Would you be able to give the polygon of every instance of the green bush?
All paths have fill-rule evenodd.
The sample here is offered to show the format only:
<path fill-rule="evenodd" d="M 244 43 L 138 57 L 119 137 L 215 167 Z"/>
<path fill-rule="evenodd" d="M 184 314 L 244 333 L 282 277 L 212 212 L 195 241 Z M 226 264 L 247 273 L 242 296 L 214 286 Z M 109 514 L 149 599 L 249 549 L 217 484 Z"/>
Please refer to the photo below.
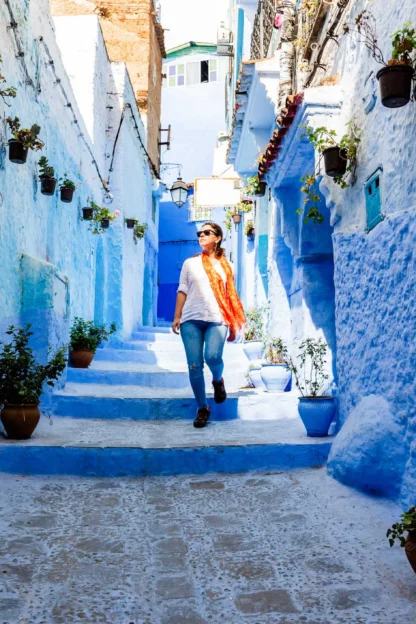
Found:
<path fill-rule="evenodd" d="M 116 324 L 112 322 L 108 331 L 104 325 L 95 324 L 94 321 L 86 321 L 79 317 L 75 317 L 70 332 L 70 347 L 71 351 L 82 350 L 90 350 L 94 352 L 94 354 L 103 341 L 107 341 L 110 335 L 116 332 Z"/>

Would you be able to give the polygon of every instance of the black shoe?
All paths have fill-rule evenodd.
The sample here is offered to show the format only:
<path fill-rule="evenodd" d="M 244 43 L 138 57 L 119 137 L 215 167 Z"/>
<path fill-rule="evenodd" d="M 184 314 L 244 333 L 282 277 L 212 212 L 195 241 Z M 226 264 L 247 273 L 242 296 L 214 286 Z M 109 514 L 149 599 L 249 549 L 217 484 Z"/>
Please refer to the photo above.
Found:
<path fill-rule="evenodd" d="M 210 410 L 209 406 L 206 406 L 199 409 L 198 408 L 197 416 L 193 423 L 194 427 L 198 428 L 202 428 L 206 426 L 210 417 Z"/>
<path fill-rule="evenodd" d="M 218 404 L 222 403 L 226 400 L 227 396 L 226 392 L 223 378 L 220 379 L 222 380 L 215 382 L 217 381 L 212 381 L 212 384 L 214 388 L 214 401 Z"/>

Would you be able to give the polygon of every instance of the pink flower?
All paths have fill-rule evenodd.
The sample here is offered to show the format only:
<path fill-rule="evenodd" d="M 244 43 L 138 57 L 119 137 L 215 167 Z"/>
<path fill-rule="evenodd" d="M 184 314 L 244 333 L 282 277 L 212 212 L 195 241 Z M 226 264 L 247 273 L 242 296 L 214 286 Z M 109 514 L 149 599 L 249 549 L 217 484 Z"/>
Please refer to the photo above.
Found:
<path fill-rule="evenodd" d="M 274 26 L 276 29 L 280 29 L 282 27 L 284 19 L 282 14 L 278 13 L 276 16 L 274 24 Z"/>
<path fill-rule="evenodd" d="M 120 211 L 119 210 L 115 210 L 114 212 L 114 216 L 116 217 L 120 215 Z"/>

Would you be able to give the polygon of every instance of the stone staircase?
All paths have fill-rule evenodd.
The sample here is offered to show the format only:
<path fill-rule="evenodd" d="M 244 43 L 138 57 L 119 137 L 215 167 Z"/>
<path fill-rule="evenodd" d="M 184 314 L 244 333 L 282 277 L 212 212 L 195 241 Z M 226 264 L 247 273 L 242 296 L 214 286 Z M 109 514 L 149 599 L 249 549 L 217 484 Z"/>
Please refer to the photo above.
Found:
<path fill-rule="evenodd" d="M 181 340 L 166 327 L 138 329 L 127 342 L 117 342 L 98 350 L 90 369 L 69 369 L 65 389 L 54 392 L 43 404 L 43 409 L 52 415 L 51 420 L 43 417 L 31 440 L 20 442 L 0 438 L 0 471 L 13 473 L 97 476 L 135 476 L 217 472 L 235 473 L 250 470 L 279 470 L 320 465 L 326 461 L 330 448 L 329 439 L 307 438 L 297 414 L 297 398 L 295 393 L 270 393 L 244 388 L 248 362 L 240 344 L 227 344 L 224 353 L 226 369 L 225 375 L 228 398 L 224 404 L 216 405 L 212 399 L 210 372 L 205 373 L 212 413 L 207 429 L 194 429 L 191 421 L 195 418 L 196 408 L 189 382 L 186 361 Z"/>

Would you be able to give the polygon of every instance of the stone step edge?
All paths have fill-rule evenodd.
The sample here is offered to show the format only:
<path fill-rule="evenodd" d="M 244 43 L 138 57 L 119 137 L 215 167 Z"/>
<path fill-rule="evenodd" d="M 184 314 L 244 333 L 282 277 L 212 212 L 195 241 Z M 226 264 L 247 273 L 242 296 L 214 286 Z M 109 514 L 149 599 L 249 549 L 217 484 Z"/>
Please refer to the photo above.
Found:
<path fill-rule="evenodd" d="M 182 474 L 200 475 L 210 473 L 236 474 L 255 471 L 288 470 L 321 466 L 326 463 L 332 443 L 325 441 L 321 443 L 307 444 L 257 444 L 242 446 L 177 447 L 160 449 L 116 447 L 42 446 L 26 446 L 22 444 L 4 445 L 0 446 L 0 473 L 31 475 L 49 475 L 93 477 L 125 477 L 170 476 Z"/>

